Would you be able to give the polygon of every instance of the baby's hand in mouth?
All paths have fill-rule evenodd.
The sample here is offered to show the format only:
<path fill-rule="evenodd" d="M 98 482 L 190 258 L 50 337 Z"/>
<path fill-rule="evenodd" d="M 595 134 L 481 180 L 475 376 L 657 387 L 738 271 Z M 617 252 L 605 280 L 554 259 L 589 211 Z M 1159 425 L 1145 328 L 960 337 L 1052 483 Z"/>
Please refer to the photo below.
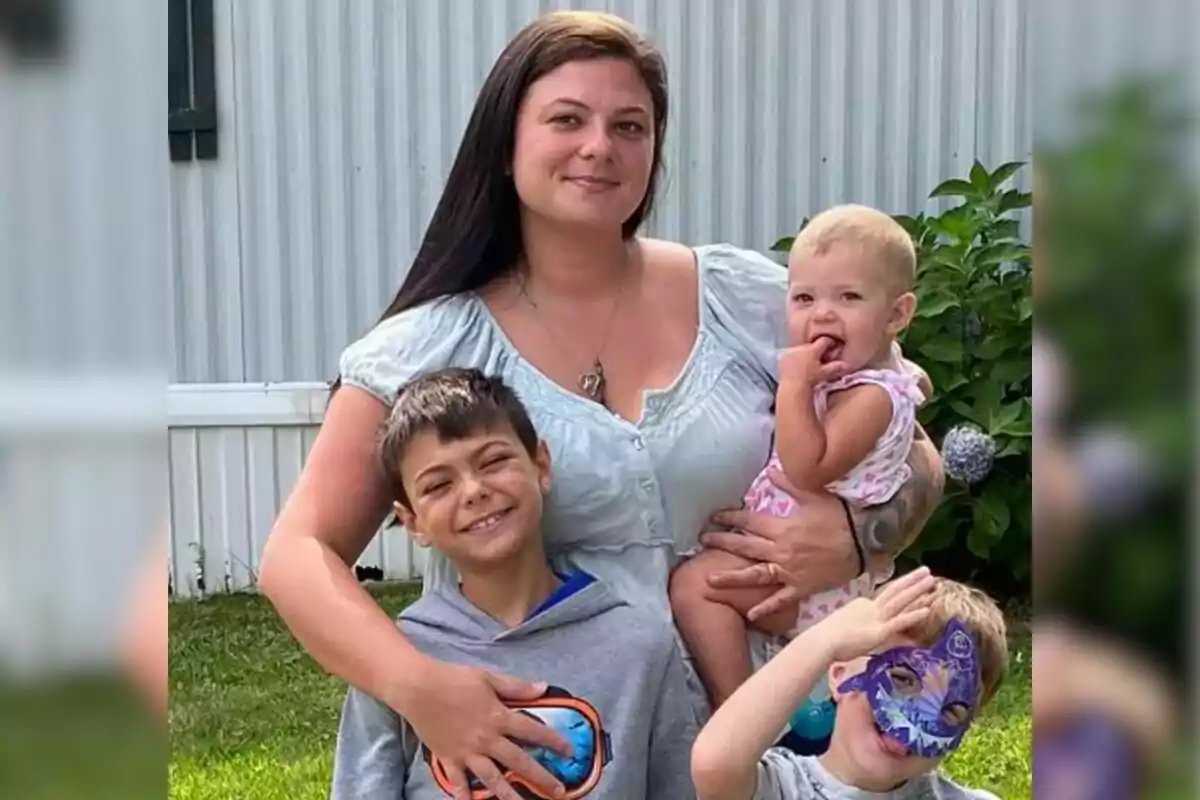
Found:
<path fill-rule="evenodd" d="M 819 346 L 820 350 L 819 362 L 823 364 L 828 364 L 835 360 L 840 354 L 843 343 L 841 340 L 834 336 L 826 334 L 820 334 L 813 338 L 811 343 Z"/>
<path fill-rule="evenodd" d="M 839 360 L 842 349 L 842 342 L 835 336 L 822 334 L 815 337 L 806 344 L 790 347 L 783 352 L 781 360 L 781 375 L 783 379 L 813 386 L 820 382 L 835 379 L 844 373 L 845 365 Z"/>

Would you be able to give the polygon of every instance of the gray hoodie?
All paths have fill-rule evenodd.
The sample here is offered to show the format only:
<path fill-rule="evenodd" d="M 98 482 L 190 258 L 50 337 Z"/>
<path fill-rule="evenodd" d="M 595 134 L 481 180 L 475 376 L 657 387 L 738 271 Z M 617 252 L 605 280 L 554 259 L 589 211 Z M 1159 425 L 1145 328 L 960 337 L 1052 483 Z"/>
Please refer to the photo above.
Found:
<path fill-rule="evenodd" d="M 674 629 L 661 615 L 629 605 L 597 580 L 510 630 L 469 602 L 455 586 L 431 591 L 401 613 L 397 624 L 418 650 L 437 659 L 486 669 L 531 681 L 546 682 L 590 703 L 599 714 L 610 756 L 587 800 L 689 800 L 695 796 L 690 777 L 690 750 L 707 710 L 689 689 Z M 410 726 L 384 704 L 352 688 L 345 700 L 336 749 L 331 798 L 335 800 L 443 800 L 447 797 L 434 780 L 425 752 Z"/>

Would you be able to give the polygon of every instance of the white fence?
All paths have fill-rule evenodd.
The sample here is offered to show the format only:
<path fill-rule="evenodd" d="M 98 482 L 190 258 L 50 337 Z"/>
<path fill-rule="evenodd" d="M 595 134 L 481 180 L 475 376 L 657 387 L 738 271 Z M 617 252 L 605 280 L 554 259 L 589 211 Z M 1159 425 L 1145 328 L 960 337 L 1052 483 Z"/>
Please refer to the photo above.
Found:
<path fill-rule="evenodd" d="M 189 384 L 172 386 L 168 396 L 171 527 L 170 570 L 172 591 L 181 597 L 254 588 L 262 547 L 281 505 L 295 483 L 321 421 L 329 389 L 323 384 L 206 385 Z M 380 531 L 358 562 L 363 568 L 378 568 L 389 579 L 415 578 L 420 572 L 419 552 L 401 529 Z"/>

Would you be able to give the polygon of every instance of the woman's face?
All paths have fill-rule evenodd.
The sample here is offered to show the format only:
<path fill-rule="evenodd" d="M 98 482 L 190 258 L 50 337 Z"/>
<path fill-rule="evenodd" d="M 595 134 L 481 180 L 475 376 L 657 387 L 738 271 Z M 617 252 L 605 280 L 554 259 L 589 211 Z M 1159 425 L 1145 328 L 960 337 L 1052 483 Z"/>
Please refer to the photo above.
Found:
<path fill-rule="evenodd" d="M 651 96 L 636 68 L 628 61 L 612 58 L 567 62 L 530 85 L 517 116 L 512 172 L 515 186 L 525 212 L 548 220 L 592 228 L 618 228 L 633 214 L 644 198 L 651 175 L 656 125 Z"/>

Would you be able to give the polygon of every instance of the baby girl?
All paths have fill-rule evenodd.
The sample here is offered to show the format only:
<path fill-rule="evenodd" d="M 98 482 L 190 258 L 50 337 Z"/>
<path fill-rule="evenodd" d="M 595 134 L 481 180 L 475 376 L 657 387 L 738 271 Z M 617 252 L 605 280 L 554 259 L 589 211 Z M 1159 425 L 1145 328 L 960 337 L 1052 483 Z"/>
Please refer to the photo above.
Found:
<path fill-rule="evenodd" d="M 887 214 L 860 205 L 834 207 L 816 216 L 796 237 L 788 262 L 788 308 L 789 346 L 781 355 L 776 411 L 775 446 L 768 463 L 744 497 L 746 509 L 778 516 L 805 514 L 805 509 L 788 490 L 828 491 L 849 504 L 869 506 L 887 502 L 911 476 L 906 461 L 914 434 L 916 410 L 932 392 L 925 374 L 902 358 L 894 338 L 907 327 L 915 311 L 915 253 L 911 237 Z M 681 564 L 672 576 L 671 599 L 675 619 L 715 709 L 750 676 L 752 668 L 744 614 L 775 592 L 775 587 L 716 591 L 705 584 L 709 573 L 746 566 L 740 556 L 710 548 Z M 889 574 L 864 573 L 846 585 L 803 599 L 798 605 L 753 623 L 754 627 L 774 635 L 792 637 L 888 578 Z M 787 481 L 772 482 L 771 472 L 781 473 Z"/>

